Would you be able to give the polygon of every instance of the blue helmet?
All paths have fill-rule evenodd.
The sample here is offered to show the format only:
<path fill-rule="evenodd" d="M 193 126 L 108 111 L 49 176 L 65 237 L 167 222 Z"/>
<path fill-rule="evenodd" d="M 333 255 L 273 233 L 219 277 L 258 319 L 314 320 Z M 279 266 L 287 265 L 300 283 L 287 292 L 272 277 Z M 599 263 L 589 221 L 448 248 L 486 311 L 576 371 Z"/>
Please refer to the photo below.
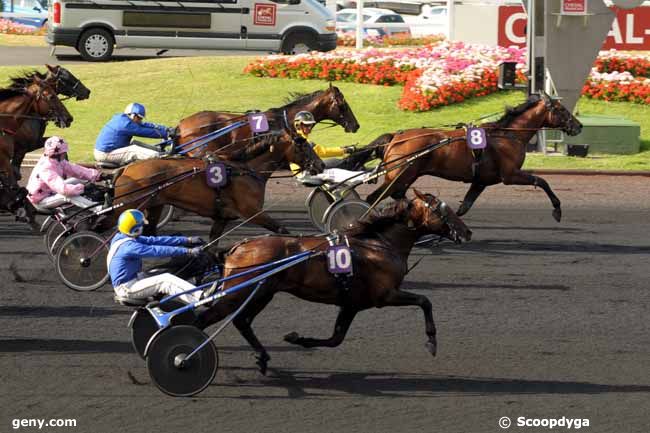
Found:
<path fill-rule="evenodd" d="M 125 108 L 124 113 L 128 115 L 136 115 L 142 118 L 146 117 L 145 116 L 145 108 L 142 104 L 138 103 L 131 103 Z"/>

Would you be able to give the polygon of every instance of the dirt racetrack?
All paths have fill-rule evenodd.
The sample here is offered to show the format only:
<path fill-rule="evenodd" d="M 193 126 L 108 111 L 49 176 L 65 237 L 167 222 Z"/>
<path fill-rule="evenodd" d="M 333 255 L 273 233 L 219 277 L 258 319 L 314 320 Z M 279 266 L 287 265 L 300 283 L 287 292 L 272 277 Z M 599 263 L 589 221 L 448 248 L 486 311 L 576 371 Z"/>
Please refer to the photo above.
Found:
<path fill-rule="evenodd" d="M 500 186 L 488 189 L 465 219 L 475 235 L 472 242 L 458 246 L 447 244 L 433 251 L 421 248 L 413 250 L 411 261 L 426 257 L 407 277 L 402 288 L 426 295 L 433 303 L 439 339 L 438 357 L 432 358 L 425 348 L 424 320 L 418 308 L 389 308 L 360 313 L 340 348 L 309 350 L 288 345 L 281 337 L 292 330 L 308 336 L 330 336 L 337 309 L 304 302 L 279 294 L 253 325 L 271 353 L 270 370 L 266 377 L 259 375 L 246 342 L 231 327 L 217 340 L 221 367 L 213 384 L 195 398 L 175 399 L 161 394 L 151 383 L 144 363 L 132 352 L 127 324 L 131 310 L 113 303 L 110 286 L 93 293 L 74 293 L 59 282 L 45 253 L 41 239 L 6 215 L 0 216 L 0 431 L 38 431 L 36 427 L 13 430 L 12 420 L 26 418 L 77 419 L 76 428 L 50 428 L 39 431 L 68 432 L 419 432 L 466 433 L 503 431 L 498 424 L 500 417 L 511 417 L 513 432 L 550 431 L 548 427 L 517 427 L 518 417 L 588 419 L 587 432 L 648 432 L 650 423 L 650 289 L 650 179 L 640 177 L 546 177 L 563 203 L 563 221 L 557 224 L 551 217 L 551 206 L 543 192 L 530 187 Z M 308 191 L 285 182 L 269 186 L 268 202 L 279 202 L 272 212 L 298 234 L 312 231 L 302 204 Z M 467 186 L 425 179 L 417 184 L 456 206 Z M 191 235 L 206 235 L 209 227 L 203 219 L 187 217 L 166 230 Z M 248 226 L 229 237 L 229 242 L 264 230 Z"/>

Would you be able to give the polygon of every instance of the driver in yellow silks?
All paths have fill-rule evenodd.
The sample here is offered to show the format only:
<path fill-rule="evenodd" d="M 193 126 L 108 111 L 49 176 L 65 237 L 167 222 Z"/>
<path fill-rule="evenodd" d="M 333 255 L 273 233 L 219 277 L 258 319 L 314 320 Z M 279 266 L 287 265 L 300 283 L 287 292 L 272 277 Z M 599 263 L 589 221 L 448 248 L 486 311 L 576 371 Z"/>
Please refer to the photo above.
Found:
<path fill-rule="evenodd" d="M 301 167 L 293 163 L 289 166 L 299 182 L 306 184 L 339 183 L 356 184 L 363 183 L 370 174 L 363 171 L 354 171 L 337 168 L 326 168 L 322 173 L 315 175 L 311 175 L 301 169 Z M 324 160 L 326 167 L 331 167 L 339 164 L 341 160 L 337 157 L 345 157 L 345 155 L 352 153 L 356 150 L 354 146 L 336 147 L 332 148 L 316 144 L 310 143 L 316 154 Z M 297 134 L 294 140 L 308 142 L 308 136 L 316 122 L 312 114 L 307 111 L 299 111 L 294 118 L 293 126 Z"/>

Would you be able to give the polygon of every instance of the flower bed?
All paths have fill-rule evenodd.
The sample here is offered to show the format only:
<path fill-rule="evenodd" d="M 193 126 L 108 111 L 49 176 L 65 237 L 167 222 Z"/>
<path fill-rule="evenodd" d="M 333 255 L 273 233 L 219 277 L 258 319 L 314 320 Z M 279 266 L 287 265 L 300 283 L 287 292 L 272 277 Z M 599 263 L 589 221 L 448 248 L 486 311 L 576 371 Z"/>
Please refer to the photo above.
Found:
<path fill-rule="evenodd" d="M 413 37 L 409 35 L 396 35 L 379 37 L 377 36 L 366 36 L 364 39 L 364 46 L 377 47 L 408 46 L 423 46 L 439 42 L 445 39 L 445 35 L 436 35 L 420 37 Z M 356 47 L 356 36 L 354 32 L 337 32 L 337 45 L 347 47 Z"/>
<path fill-rule="evenodd" d="M 25 35 L 44 35 L 47 29 L 43 28 L 37 29 L 33 27 L 22 25 L 9 20 L 0 18 L 0 34 Z"/>
<path fill-rule="evenodd" d="M 382 85 L 404 85 L 404 90 L 398 104 L 401 109 L 412 111 L 427 111 L 439 106 L 461 102 L 469 98 L 479 97 L 497 91 L 498 65 L 506 61 L 517 62 L 517 80 L 521 83 L 525 82 L 524 65 L 526 49 L 493 47 L 459 42 L 440 41 L 426 46 L 401 49 L 373 48 L 361 50 L 339 50 L 327 53 L 315 53 L 292 56 L 270 56 L 256 60 L 245 68 L 245 72 L 261 77 L 272 77 L 306 79 L 320 79 Z M 600 54 L 582 91 L 586 97 L 611 101 L 621 101 L 650 104 L 650 57 L 622 53 L 611 50 Z"/>

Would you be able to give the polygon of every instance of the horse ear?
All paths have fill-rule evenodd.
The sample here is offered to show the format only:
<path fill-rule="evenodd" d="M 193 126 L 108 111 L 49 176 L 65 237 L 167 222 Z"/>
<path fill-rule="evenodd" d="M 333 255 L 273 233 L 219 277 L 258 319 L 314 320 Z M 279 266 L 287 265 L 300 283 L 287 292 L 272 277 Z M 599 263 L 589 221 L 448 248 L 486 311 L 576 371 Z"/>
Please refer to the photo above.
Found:
<path fill-rule="evenodd" d="M 331 80 L 329 83 L 329 89 L 332 89 L 333 87 Z"/>
<path fill-rule="evenodd" d="M 418 190 L 419 189 L 413 188 L 413 190 L 416 196 L 417 197 L 421 199 L 424 199 L 424 195 Z"/>
<path fill-rule="evenodd" d="M 49 71 L 54 73 L 55 71 L 55 67 L 48 64 L 45 65 L 46 67 Z"/>

